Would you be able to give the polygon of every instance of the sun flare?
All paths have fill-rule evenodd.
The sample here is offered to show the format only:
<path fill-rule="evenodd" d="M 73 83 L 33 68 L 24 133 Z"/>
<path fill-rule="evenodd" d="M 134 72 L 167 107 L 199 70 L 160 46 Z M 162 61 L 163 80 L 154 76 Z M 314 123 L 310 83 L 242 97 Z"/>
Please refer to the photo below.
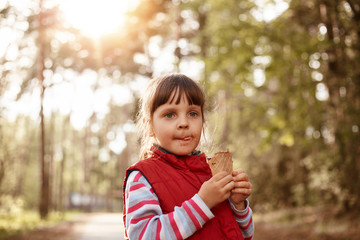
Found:
<path fill-rule="evenodd" d="M 66 0 L 61 3 L 61 9 L 64 14 L 65 19 L 64 20 L 70 23 L 74 27 L 80 30 L 84 34 L 91 37 L 98 37 L 105 34 L 110 33 L 117 30 L 123 24 L 126 17 L 126 13 L 133 8 L 138 4 L 139 0 Z"/>

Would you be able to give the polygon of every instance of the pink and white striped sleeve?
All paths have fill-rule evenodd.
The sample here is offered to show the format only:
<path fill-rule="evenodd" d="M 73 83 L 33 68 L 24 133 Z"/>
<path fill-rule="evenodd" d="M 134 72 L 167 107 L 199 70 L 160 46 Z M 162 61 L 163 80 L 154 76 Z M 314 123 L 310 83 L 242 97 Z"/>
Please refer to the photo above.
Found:
<path fill-rule="evenodd" d="M 168 214 L 163 214 L 156 195 L 151 186 L 144 176 L 138 171 L 133 171 L 128 177 L 125 189 L 125 223 L 127 235 L 131 239 L 184 239 L 192 235 L 214 216 L 210 210 L 198 195 L 196 194 L 190 199 L 184 202 L 181 207 L 175 207 L 174 211 Z"/>
<path fill-rule="evenodd" d="M 245 240 L 251 240 L 253 239 L 254 231 L 254 225 L 252 217 L 252 211 L 250 207 L 249 208 L 249 203 L 247 199 L 245 202 L 246 207 L 244 210 L 240 210 L 236 209 L 232 202 L 229 200 L 231 208 L 232 208 L 235 219 L 237 222 L 243 235 L 244 239 Z"/>

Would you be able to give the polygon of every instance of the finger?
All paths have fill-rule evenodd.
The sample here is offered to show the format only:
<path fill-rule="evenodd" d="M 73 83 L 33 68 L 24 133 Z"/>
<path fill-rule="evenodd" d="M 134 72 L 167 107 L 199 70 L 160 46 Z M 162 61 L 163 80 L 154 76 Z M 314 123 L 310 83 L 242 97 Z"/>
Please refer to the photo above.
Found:
<path fill-rule="evenodd" d="M 247 195 L 247 196 L 251 195 L 252 191 L 252 189 L 242 188 L 234 188 L 234 189 L 230 191 L 233 193 Z"/>
<path fill-rule="evenodd" d="M 222 171 L 218 173 L 213 176 L 212 179 L 213 180 L 216 182 L 222 179 L 227 175 L 229 175 L 224 171 Z"/>
<path fill-rule="evenodd" d="M 218 186 L 224 187 L 226 185 L 230 182 L 234 183 L 233 178 L 229 175 L 225 175 L 223 178 L 218 180 L 217 183 L 220 185 Z"/>
<path fill-rule="evenodd" d="M 252 188 L 252 186 L 250 182 L 242 181 L 238 182 L 235 182 L 235 188 L 248 188 L 248 189 Z"/>
<path fill-rule="evenodd" d="M 249 178 L 247 174 L 245 173 L 241 173 L 233 177 L 233 180 L 236 181 L 249 181 Z"/>
<path fill-rule="evenodd" d="M 223 190 L 226 192 L 230 192 L 233 188 L 234 190 L 234 182 L 232 181 L 228 183 L 223 187 Z"/>
<path fill-rule="evenodd" d="M 238 170 L 234 170 L 232 173 L 233 176 L 235 176 L 239 174 L 244 173 L 244 170 L 242 169 L 236 169 Z"/>

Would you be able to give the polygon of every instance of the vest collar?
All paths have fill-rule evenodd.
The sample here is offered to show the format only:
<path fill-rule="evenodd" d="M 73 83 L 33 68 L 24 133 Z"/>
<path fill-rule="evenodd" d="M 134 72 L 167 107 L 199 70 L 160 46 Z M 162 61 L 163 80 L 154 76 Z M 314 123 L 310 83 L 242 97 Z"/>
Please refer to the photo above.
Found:
<path fill-rule="evenodd" d="M 178 156 L 168 152 L 165 150 L 155 145 L 153 145 L 151 149 L 152 153 L 152 158 L 160 158 L 165 161 L 172 165 L 174 168 L 181 169 L 187 169 L 193 172 L 202 172 L 206 173 L 211 174 L 211 171 L 208 164 L 206 160 L 205 154 L 199 151 L 194 154 L 185 156 Z"/>
<path fill-rule="evenodd" d="M 157 148 L 163 152 L 167 154 L 171 154 L 176 156 L 177 157 L 182 157 L 181 155 L 177 155 L 170 152 L 159 146 L 155 144 L 154 143 L 153 147 Z M 188 156 L 197 155 L 198 157 L 201 153 L 201 151 L 195 150 L 193 152 L 187 155 Z M 153 150 L 152 148 L 151 150 Z"/>

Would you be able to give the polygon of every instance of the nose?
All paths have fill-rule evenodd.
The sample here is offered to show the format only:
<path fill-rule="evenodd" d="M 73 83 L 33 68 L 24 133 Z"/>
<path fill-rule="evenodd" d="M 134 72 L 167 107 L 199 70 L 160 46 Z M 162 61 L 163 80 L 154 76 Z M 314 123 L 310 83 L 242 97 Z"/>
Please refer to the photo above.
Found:
<path fill-rule="evenodd" d="M 181 129 L 187 129 L 189 127 L 189 123 L 187 118 L 185 117 L 181 117 L 180 119 L 179 117 L 178 128 Z"/>

